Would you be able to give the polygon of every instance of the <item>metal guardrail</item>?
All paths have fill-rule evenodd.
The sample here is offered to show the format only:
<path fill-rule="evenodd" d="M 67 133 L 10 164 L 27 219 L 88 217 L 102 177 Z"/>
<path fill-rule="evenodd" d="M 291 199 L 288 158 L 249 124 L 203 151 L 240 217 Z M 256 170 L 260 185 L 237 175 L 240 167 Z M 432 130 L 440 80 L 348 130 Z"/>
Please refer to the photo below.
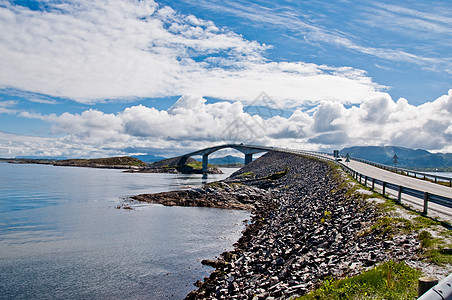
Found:
<path fill-rule="evenodd" d="M 358 158 L 350 158 L 350 159 L 372 165 L 380 168 L 398 173 L 409 176 L 412 174 L 411 177 L 413 177 L 426 180 L 427 179 L 431 178 L 433 179 L 436 184 L 440 181 L 449 182 L 449 187 L 452 187 L 452 178 L 448 177 L 440 176 L 423 172 L 419 172 L 412 170 L 401 168 L 394 167 L 362 159 Z"/>
<path fill-rule="evenodd" d="M 402 194 L 410 195 L 419 199 L 423 200 L 423 214 L 427 215 L 428 211 L 428 203 L 430 202 L 435 203 L 452 209 L 452 198 L 442 196 L 411 188 L 406 187 L 377 179 L 358 172 L 343 164 L 336 161 L 335 159 L 324 155 L 328 155 L 330 154 L 305 151 L 291 151 L 286 150 L 284 151 L 295 153 L 303 154 L 319 158 L 325 160 L 333 161 L 340 166 L 355 179 L 361 184 L 366 186 L 370 186 L 372 190 L 375 190 L 375 186 L 377 185 L 381 186 L 382 190 L 382 195 L 386 194 L 387 189 L 393 190 L 397 192 L 397 202 L 402 203 Z M 368 161 L 361 161 L 366 163 Z M 441 177 L 449 179 L 451 178 L 443 177 Z M 441 176 L 437 176 L 440 178 Z"/>
<path fill-rule="evenodd" d="M 430 193 L 423 191 L 394 184 L 371 177 L 358 172 L 342 164 L 339 164 L 342 168 L 361 184 L 366 186 L 370 186 L 372 190 L 375 190 L 375 185 L 378 185 L 382 187 L 382 194 L 385 195 L 388 189 L 396 191 L 397 195 L 397 202 L 402 204 L 402 194 L 409 195 L 419 199 L 423 200 L 423 214 L 427 215 L 428 211 L 428 203 L 430 202 L 435 203 L 452 209 L 452 198 L 450 198 Z"/>

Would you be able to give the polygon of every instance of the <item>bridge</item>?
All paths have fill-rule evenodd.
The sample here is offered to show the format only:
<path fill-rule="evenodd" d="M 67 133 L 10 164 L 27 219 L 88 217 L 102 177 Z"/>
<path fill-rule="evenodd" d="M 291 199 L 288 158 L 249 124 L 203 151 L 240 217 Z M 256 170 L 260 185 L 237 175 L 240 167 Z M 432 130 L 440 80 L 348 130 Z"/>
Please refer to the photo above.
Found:
<path fill-rule="evenodd" d="M 271 151 L 275 149 L 271 147 L 258 146 L 238 144 L 227 144 L 223 145 L 217 146 L 207 148 L 189 153 L 182 156 L 178 164 L 182 165 L 186 164 L 188 158 L 192 156 L 202 155 L 202 169 L 203 173 L 207 172 L 208 166 L 208 156 L 212 153 L 222 149 L 231 148 L 239 151 L 245 154 L 245 165 L 249 164 L 252 160 L 253 153 L 254 154 Z"/>
<path fill-rule="evenodd" d="M 403 175 L 397 173 L 397 169 L 388 170 L 387 166 L 380 165 L 375 163 L 352 158 L 349 162 L 339 162 L 330 154 L 308 151 L 272 147 L 238 144 L 226 144 L 207 148 L 189 153 L 182 156 L 178 164 L 185 164 L 189 156 L 202 155 L 202 166 L 203 172 L 206 172 L 208 167 L 208 156 L 212 153 L 219 150 L 229 148 L 237 150 L 241 152 L 245 155 L 245 165 L 251 163 L 253 154 L 272 151 L 306 155 L 335 162 L 362 184 L 384 195 L 388 194 L 394 198 L 400 203 L 404 202 L 427 215 L 434 216 L 438 216 L 452 224 L 452 187 L 445 186 L 432 182 L 423 180 L 415 175 L 423 174 L 423 179 L 429 179 L 436 181 L 452 180 L 452 179 L 403 169 Z M 415 177 L 405 176 L 410 173 L 414 174 Z"/>

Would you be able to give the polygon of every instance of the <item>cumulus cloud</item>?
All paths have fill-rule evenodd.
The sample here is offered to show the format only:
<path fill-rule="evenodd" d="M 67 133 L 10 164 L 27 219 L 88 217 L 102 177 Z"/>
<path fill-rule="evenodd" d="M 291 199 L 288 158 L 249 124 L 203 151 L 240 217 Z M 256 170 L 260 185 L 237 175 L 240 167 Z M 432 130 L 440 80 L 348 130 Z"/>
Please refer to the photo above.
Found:
<path fill-rule="evenodd" d="M 183 95 L 169 110 L 159 110 L 141 105 L 133 106 L 115 114 L 110 114 L 95 110 L 87 110 L 79 114 L 43 115 L 27 113 L 20 114 L 26 118 L 38 118 L 50 122 L 54 131 L 63 137 L 48 139 L 31 138 L 31 142 L 24 138 L 10 139 L 5 134 L 1 137 L 2 153 L 13 151 L 25 152 L 19 145 L 32 152 L 43 153 L 53 151 L 62 155 L 82 157 L 115 154 L 128 154 L 132 148 L 143 152 L 178 155 L 215 144 L 230 143 L 246 143 L 311 150 L 329 150 L 355 145 L 395 145 L 441 152 L 452 152 L 452 89 L 448 94 L 440 97 L 434 101 L 417 106 L 410 105 L 404 98 L 394 101 L 387 93 L 358 105 L 347 107 L 340 102 L 326 101 L 309 110 L 295 109 L 291 116 L 286 118 L 276 114 L 265 119 L 260 116 L 248 113 L 240 101 L 208 103 L 202 96 Z"/>
<path fill-rule="evenodd" d="M 167 6 L 161 7 L 151 0 L 140 1 L 134 0 L 95 1 L 79 0 L 67 2 L 47 3 L 44 11 L 36 11 L 4 1 L 0 3 L 0 26 L 3 30 L 0 39 L 0 88 L 11 88 L 64 98 L 68 98 L 85 103 L 93 103 L 110 99 L 126 99 L 140 97 L 153 97 L 195 94 L 248 103 L 264 90 L 273 96 L 280 106 L 294 107 L 323 100 L 332 100 L 344 103 L 357 103 L 375 96 L 382 87 L 373 82 L 365 72 L 351 68 L 337 68 L 300 62 L 271 62 L 264 57 L 269 46 L 245 39 L 240 35 L 223 28 L 219 28 L 212 22 L 199 19 L 191 15 L 182 15 Z"/>

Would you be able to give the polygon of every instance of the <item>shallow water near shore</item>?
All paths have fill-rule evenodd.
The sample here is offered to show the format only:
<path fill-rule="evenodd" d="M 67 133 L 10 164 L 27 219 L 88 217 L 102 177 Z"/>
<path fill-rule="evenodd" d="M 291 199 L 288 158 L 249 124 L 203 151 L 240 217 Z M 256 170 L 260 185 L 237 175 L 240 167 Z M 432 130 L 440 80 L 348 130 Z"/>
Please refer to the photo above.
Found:
<path fill-rule="evenodd" d="M 159 192 L 200 185 L 206 182 L 224 178 L 234 170 L 227 168 L 228 174 L 220 175 L 210 175 L 206 181 L 198 175 L 126 173 L 116 170 L 64 167 L 56 167 L 45 165 L 15 165 L 0 162 L 0 299 L 180 299 L 195 288 L 192 283 L 208 275 L 211 268 L 201 265 L 200 260 L 214 257 L 226 250 L 230 250 L 244 228 L 243 220 L 249 217 L 249 212 L 202 208 L 164 207 L 159 205 L 141 204 L 133 205 L 134 210 L 114 209 L 122 202 L 122 198 L 141 193 Z"/>

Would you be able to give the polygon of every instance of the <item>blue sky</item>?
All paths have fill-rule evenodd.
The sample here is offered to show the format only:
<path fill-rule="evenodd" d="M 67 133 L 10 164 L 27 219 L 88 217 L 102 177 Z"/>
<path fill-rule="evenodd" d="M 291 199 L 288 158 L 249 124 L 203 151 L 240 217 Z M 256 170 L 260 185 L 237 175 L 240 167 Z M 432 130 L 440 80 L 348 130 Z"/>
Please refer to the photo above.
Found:
<path fill-rule="evenodd" d="M 0 157 L 29 156 L 92 157 L 149 153 L 163 155 L 174 155 L 224 142 L 241 142 L 316 150 L 328 150 L 357 145 L 392 145 L 426 149 L 437 152 L 452 152 L 452 4 L 448 1 L 241 1 L 187 1 L 118 0 L 110 1 L 2 1 L 0 5 L 0 139 Z"/>

